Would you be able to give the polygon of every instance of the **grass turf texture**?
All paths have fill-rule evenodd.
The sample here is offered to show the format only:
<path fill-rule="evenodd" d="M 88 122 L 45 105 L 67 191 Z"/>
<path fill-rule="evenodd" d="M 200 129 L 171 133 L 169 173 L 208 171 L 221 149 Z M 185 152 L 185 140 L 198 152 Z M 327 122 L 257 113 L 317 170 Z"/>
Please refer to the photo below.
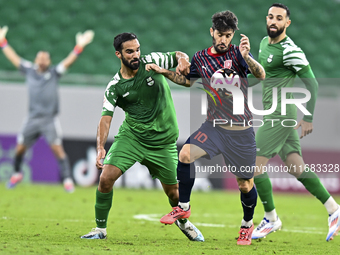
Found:
<path fill-rule="evenodd" d="M 94 219 L 95 187 L 87 188 L 77 188 L 75 193 L 69 194 L 65 193 L 61 185 L 34 185 L 22 184 L 11 190 L 6 189 L 4 183 L 0 185 L 0 254 L 339 254 L 340 248 L 340 235 L 330 242 L 325 241 L 328 230 L 327 219 L 327 212 L 320 202 L 310 195 L 287 194 L 276 194 L 276 207 L 283 224 L 283 229 L 259 241 L 253 240 L 251 246 L 236 246 L 242 212 L 238 192 L 230 192 L 214 191 L 207 193 L 195 192 L 192 196 L 192 215 L 190 219 L 202 232 L 206 239 L 204 243 L 190 242 L 175 225 L 165 226 L 159 223 L 159 218 L 171 209 L 163 192 L 159 190 L 140 190 L 118 189 L 114 190 L 114 200 L 108 222 L 108 238 L 104 240 L 90 240 L 80 239 L 81 235 L 88 233 L 95 226 Z M 256 226 L 263 218 L 263 209 L 260 202 L 256 208 L 254 220 Z M 340 197 L 334 198 L 340 203 Z"/>

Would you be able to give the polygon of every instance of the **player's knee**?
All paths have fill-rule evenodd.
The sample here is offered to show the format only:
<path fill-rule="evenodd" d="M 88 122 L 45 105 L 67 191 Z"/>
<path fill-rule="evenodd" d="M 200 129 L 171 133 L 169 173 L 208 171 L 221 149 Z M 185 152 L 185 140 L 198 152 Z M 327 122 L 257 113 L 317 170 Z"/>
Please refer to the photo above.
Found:
<path fill-rule="evenodd" d="M 252 183 L 248 181 L 239 181 L 238 184 L 239 189 L 242 193 L 246 193 L 250 192 L 250 191 L 253 187 Z"/>
<path fill-rule="evenodd" d="M 179 161 L 183 163 L 189 164 L 190 162 L 190 151 L 185 149 L 182 149 L 179 154 Z"/>
<path fill-rule="evenodd" d="M 103 193 L 108 193 L 112 188 L 114 184 L 115 180 L 109 176 L 101 174 L 103 175 L 100 176 L 99 185 L 99 191 Z"/>

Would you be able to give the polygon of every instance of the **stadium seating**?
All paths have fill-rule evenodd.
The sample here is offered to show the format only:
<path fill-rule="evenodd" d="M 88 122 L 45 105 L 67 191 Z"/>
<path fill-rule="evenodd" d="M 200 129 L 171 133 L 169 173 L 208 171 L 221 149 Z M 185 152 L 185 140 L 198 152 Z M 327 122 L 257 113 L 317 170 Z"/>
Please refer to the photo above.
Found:
<path fill-rule="evenodd" d="M 45 49 L 50 51 L 54 64 L 64 58 L 72 49 L 74 45 L 74 37 L 77 32 L 89 29 L 94 29 L 96 33 L 95 41 L 86 49 L 81 57 L 81 61 L 77 61 L 71 69 L 69 73 L 103 74 L 112 75 L 119 67 L 119 61 L 115 59 L 112 43 L 115 35 L 122 32 L 129 31 L 137 34 L 142 45 L 142 53 L 146 54 L 152 51 L 167 51 L 180 50 L 186 52 L 191 56 L 198 50 L 211 45 L 211 39 L 209 35 L 210 19 L 213 13 L 227 9 L 232 10 L 238 16 L 240 31 L 236 33 L 233 43 L 237 44 L 240 38 L 239 34 L 244 33 L 250 38 L 252 54 L 256 57 L 260 40 L 266 35 L 265 21 L 268 5 L 265 1 L 261 0 L 248 1 L 230 0 L 226 2 L 209 2 L 202 0 L 179 1 L 181 0 L 166 1 L 146 0 L 141 1 L 133 0 L 128 1 L 110 0 L 87 1 L 77 0 L 37 0 L 33 1 L 23 0 L 10 1 L 0 0 L 0 26 L 9 25 L 8 41 L 22 57 L 32 60 L 39 49 Z M 338 26 L 340 14 L 339 1 L 315 1 L 301 0 L 290 4 L 292 24 L 287 33 L 305 52 L 317 77 L 328 77 L 335 78 L 340 76 L 336 68 L 340 65 L 340 58 L 336 57 L 340 51 Z M 0 70 L 15 70 L 0 54 Z"/>

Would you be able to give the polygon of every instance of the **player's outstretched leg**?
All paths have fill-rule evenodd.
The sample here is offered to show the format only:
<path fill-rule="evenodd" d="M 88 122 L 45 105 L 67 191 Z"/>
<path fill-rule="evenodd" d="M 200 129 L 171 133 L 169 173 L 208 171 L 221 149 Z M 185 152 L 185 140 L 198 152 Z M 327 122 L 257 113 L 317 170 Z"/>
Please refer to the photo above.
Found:
<path fill-rule="evenodd" d="M 82 239 L 106 239 L 107 234 L 106 229 L 97 228 L 93 228 L 88 234 L 81 236 Z"/>
<path fill-rule="evenodd" d="M 188 220 L 187 219 L 185 223 L 182 223 L 178 220 L 176 220 L 175 223 L 182 232 L 187 236 L 189 240 L 194 241 L 204 242 L 205 241 L 204 237 L 200 231 L 199 229 L 198 229 Z"/>
<path fill-rule="evenodd" d="M 340 230 L 340 205 L 337 210 L 332 214 L 329 216 L 328 223 L 329 227 L 329 231 L 327 235 L 326 240 L 327 241 L 333 240 L 333 237 L 338 234 L 338 233 Z"/>

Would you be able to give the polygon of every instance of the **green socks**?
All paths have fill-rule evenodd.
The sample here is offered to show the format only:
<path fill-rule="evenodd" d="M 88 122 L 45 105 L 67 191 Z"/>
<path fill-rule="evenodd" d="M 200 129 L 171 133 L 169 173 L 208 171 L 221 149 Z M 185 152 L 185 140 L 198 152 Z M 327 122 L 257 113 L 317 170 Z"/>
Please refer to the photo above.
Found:
<path fill-rule="evenodd" d="M 111 192 L 107 193 L 102 193 L 98 191 L 98 188 L 96 191 L 96 198 L 95 211 L 95 215 L 96 223 L 98 228 L 106 228 L 107 224 L 108 215 L 112 205 L 113 193 L 113 189 Z"/>
<path fill-rule="evenodd" d="M 301 182 L 309 192 L 313 195 L 323 204 L 329 199 L 330 195 L 321 182 L 318 176 L 313 172 L 312 172 L 307 168 L 300 176 L 300 177 L 296 179 Z"/>
<path fill-rule="evenodd" d="M 307 169 L 300 176 L 297 180 L 301 182 L 307 190 L 319 200 L 323 205 L 330 197 L 330 195 L 323 185 L 320 181 L 319 177 L 313 172 L 312 172 Z M 255 177 L 254 180 L 259 196 L 264 206 L 265 212 L 269 212 L 275 209 L 272 191 L 272 187 L 271 182 L 267 173 L 264 173 Z"/>
<path fill-rule="evenodd" d="M 261 200 L 264 207 L 265 212 L 269 212 L 275 209 L 274 201 L 273 196 L 272 190 L 272 186 L 271 182 L 267 173 L 266 172 L 262 174 L 257 176 L 254 178 L 254 182 L 256 186 L 257 192 Z"/>

